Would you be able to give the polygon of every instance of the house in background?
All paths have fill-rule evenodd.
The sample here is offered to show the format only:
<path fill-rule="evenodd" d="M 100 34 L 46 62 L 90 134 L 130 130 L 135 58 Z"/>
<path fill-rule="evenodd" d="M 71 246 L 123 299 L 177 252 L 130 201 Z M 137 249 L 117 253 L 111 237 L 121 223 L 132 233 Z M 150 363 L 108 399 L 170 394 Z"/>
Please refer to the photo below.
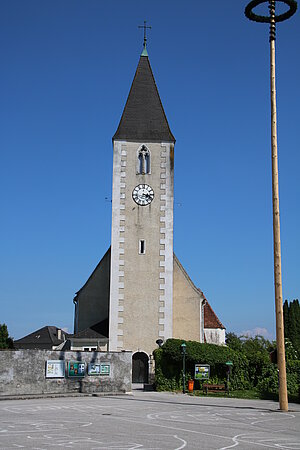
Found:
<path fill-rule="evenodd" d="M 70 350 L 81 351 L 108 351 L 108 340 L 109 342 L 108 333 L 108 320 L 104 320 L 93 325 L 79 332 L 68 336 L 68 344 Z"/>
<path fill-rule="evenodd" d="M 204 309 L 204 342 L 214 344 L 221 345 L 225 345 L 225 333 L 226 329 L 219 319 L 215 313 L 207 300 L 205 298 Z"/>
<path fill-rule="evenodd" d="M 65 331 L 55 326 L 45 326 L 41 328 L 20 339 L 14 341 L 14 349 L 42 349 L 57 350 L 61 345 L 67 341 L 68 335 Z"/>

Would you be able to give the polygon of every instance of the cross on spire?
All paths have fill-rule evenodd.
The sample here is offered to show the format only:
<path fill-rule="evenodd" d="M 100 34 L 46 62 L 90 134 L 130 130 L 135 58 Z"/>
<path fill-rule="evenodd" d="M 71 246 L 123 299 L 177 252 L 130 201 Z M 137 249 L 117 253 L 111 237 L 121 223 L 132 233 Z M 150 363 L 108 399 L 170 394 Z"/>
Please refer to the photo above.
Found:
<path fill-rule="evenodd" d="M 144 20 L 144 25 L 142 26 L 138 26 L 138 28 L 144 28 L 144 40 L 143 47 L 144 45 L 144 50 L 146 50 L 146 44 L 147 40 L 146 33 L 147 28 L 149 29 L 153 28 L 151 26 L 147 26 L 146 24 L 146 20 Z"/>

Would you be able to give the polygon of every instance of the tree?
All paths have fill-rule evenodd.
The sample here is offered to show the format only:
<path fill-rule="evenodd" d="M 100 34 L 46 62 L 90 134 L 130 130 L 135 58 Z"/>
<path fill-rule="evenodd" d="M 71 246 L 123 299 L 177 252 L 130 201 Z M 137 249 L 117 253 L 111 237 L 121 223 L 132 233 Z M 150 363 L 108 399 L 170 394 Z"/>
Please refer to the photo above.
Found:
<path fill-rule="evenodd" d="M 242 351 L 242 342 L 240 338 L 233 332 L 230 332 L 226 333 L 226 345 L 235 351 Z"/>
<path fill-rule="evenodd" d="M 248 362 L 249 367 L 248 372 L 250 380 L 252 386 L 256 386 L 262 374 L 265 367 L 271 365 L 270 354 L 273 348 L 270 341 L 261 336 L 250 337 L 248 336 L 242 336 L 238 337 L 235 333 L 226 333 L 226 343 L 231 349 L 244 355 Z"/>
<path fill-rule="evenodd" d="M 0 349 L 4 349 L 13 348 L 13 339 L 9 337 L 8 329 L 6 324 L 0 324 Z"/>
<path fill-rule="evenodd" d="M 289 339 L 298 353 L 300 353 L 300 307 L 298 299 L 296 299 L 289 303 L 286 299 L 283 306 L 285 334 L 285 338 Z"/>
<path fill-rule="evenodd" d="M 270 359 L 271 343 L 262 336 L 257 335 L 253 338 L 249 337 L 243 340 L 243 351 L 249 362 L 249 373 L 250 379 L 253 385 L 256 386 L 262 374 L 265 367 L 270 365 Z"/>
<path fill-rule="evenodd" d="M 283 305 L 284 324 L 284 332 L 285 338 L 287 338 L 289 334 L 289 305 L 287 300 L 286 299 Z"/>

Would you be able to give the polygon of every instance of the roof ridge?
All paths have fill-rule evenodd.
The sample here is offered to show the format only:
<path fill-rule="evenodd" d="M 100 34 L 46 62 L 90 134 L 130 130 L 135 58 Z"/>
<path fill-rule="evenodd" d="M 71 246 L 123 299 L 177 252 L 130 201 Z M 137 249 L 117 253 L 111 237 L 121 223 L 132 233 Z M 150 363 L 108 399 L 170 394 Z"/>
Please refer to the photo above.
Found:
<path fill-rule="evenodd" d="M 187 280 L 191 286 L 199 295 L 199 293 L 204 297 L 202 298 L 206 300 L 206 299 L 202 291 L 198 288 L 195 285 L 182 265 L 177 257 L 173 251 L 173 253 L 174 259 L 178 265 L 179 267 L 182 271 Z"/>
<path fill-rule="evenodd" d="M 111 246 L 110 246 L 94 269 L 91 274 L 83 285 L 75 294 L 75 296 L 73 300 L 74 301 L 76 297 L 83 289 L 88 283 L 93 276 L 97 269 L 101 264 L 104 259 L 110 251 L 111 250 Z"/>
<path fill-rule="evenodd" d="M 174 142 L 175 142 L 175 139 L 170 129 L 170 128 L 165 112 L 161 99 L 159 93 L 158 89 L 154 76 L 150 62 L 149 57 L 148 59 L 148 55 L 146 58 L 149 66 L 151 75 L 155 86 L 158 97 L 161 107 L 163 113 L 168 129 L 169 132 L 172 137 Z"/>

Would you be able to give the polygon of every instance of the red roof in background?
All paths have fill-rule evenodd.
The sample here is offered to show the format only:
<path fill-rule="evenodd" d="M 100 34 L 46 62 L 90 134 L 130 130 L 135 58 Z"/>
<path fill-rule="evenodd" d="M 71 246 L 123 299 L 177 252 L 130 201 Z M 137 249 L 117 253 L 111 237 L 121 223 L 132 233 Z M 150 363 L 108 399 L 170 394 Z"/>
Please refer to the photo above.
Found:
<path fill-rule="evenodd" d="M 222 324 L 211 307 L 208 301 L 205 298 L 204 311 L 204 328 L 209 328 L 216 329 L 218 328 L 225 329 L 224 325 Z"/>

